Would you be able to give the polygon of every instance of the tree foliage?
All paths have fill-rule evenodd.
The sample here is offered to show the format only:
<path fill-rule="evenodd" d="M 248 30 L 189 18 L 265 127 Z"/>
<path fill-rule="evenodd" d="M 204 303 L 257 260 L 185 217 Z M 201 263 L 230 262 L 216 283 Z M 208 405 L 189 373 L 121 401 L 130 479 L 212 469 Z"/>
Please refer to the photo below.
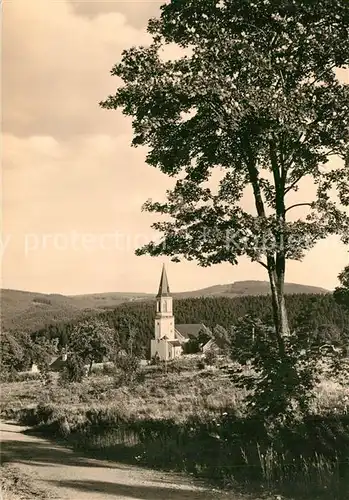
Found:
<path fill-rule="evenodd" d="M 277 429 L 286 426 L 291 426 L 297 421 L 301 421 L 311 413 L 311 404 L 315 397 L 314 387 L 322 379 L 343 376 L 347 384 L 347 375 L 349 368 L 349 360 L 345 349 L 331 349 L 324 351 L 317 345 L 309 342 L 309 336 L 299 336 L 295 330 L 285 341 L 286 355 L 284 359 L 280 360 L 277 346 L 269 331 L 271 327 L 258 320 L 246 316 L 236 328 L 242 336 L 250 331 L 252 324 L 255 332 L 255 340 L 249 349 L 234 344 L 231 354 L 233 359 L 239 362 L 238 366 L 230 371 L 231 375 L 237 386 L 242 387 L 248 390 L 247 401 L 247 410 L 250 416 L 263 419 Z"/>
<path fill-rule="evenodd" d="M 61 370 L 59 381 L 61 385 L 65 385 L 74 382 L 81 382 L 85 374 L 85 370 L 84 363 L 81 357 L 80 357 L 74 353 L 71 353 L 66 362 L 64 366 L 62 372 Z"/>
<path fill-rule="evenodd" d="M 16 371 L 22 369 L 26 361 L 24 355 L 25 352 L 24 347 L 24 338 L 15 338 L 13 334 L 5 331 L 1 335 L 1 371 L 7 371 L 12 370 Z"/>
<path fill-rule="evenodd" d="M 102 361 L 104 357 L 109 355 L 115 350 L 114 334 L 114 330 L 107 325 L 106 323 L 99 319 L 95 319 L 91 320 L 86 320 L 76 325 L 73 329 L 69 337 L 68 346 L 69 351 L 75 355 L 80 360 L 84 363 L 89 364 L 89 373 L 91 373 L 92 363 L 97 361 Z"/>
<path fill-rule="evenodd" d="M 271 324 L 272 316 L 270 297 L 266 296 L 244 296 L 235 298 L 219 297 L 193 298 L 174 300 L 175 319 L 177 323 L 203 323 L 213 332 L 217 324 L 224 328 L 228 333 L 234 344 L 250 346 L 252 330 L 243 336 L 237 336 L 234 326 L 246 315 L 261 319 L 264 323 Z M 327 335 L 338 332 L 343 341 L 345 331 L 349 331 L 349 310 L 336 303 L 332 294 L 319 295 L 305 294 L 286 295 L 286 304 L 290 322 L 291 330 L 295 328 L 300 332 L 302 325 L 306 325 L 303 334 L 313 342 L 325 343 Z M 133 353 L 138 357 L 149 356 L 150 340 L 154 335 L 155 306 L 153 301 L 124 303 L 113 310 L 108 310 L 91 317 L 88 321 L 94 321 L 96 317 L 108 325 L 114 330 L 117 340 L 118 350 L 127 350 L 129 345 L 127 324 L 130 324 L 136 333 L 133 344 Z M 69 340 L 70 335 L 76 326 L 76 322 L 67 321 L 66 323 L 50 325 L 34 334 L 36 338 L 43 337 L 61 339 L 62 335 Z"/>
<path fill-rule="evenodd" d="M 6 372 L 13 371 L 22 371 L 30 369 L 31 365 L 34 363 L 41 369 L 47 367 L 51 357 L 56 351 L 56 343 L 43 336 L 33 339 L 27 332 L 10 332 L 4 331 L 1 335 L 1 370 Z"/>
<path fill-rule="evenodd" d="M 339 274 L 338 278 L 340 282 L 341 286 L 337 287 L 334 292 L 334 297 L 336 301 L 337 302 L 349 308 L 349 265 L 344 268 L 344 270 Z"/>
<path fill-rule="evenodd" d="M 236 264 L 241 256 L 246 255 L 266 268 L 272 288 L 273 316 L 280 352 L 283 345 L 282 337 L 289 332 L 283 289 L 287 259 L 300 259 L 318 240 L 337 233 L 348 243 L 349 226 L 348 217 L 341 207 L 349 205 L 349 85 L 337 79 L 336 68 L 345 68 L 349 62 L 349 4 L 347 0 L 308 1 L 277 0 L 173 0 L 162 8 L 161 18 L 149 20 L 148 30 L 153 40 L 149 47 L 134 47 L 123 52 L 122 61 L 114 66 L 111 74 L 121 78 L 125 84 L 100 104 L 106 109 L 122 108 L 124 113 L 133 118 L 133 146 L 148 146 L 147 163 L 176 179 L 175 187 L 167 192 L 167 202 L 147 201 L 143 209 L 166 216 L 152 226 L 164 236 L 161 242 L 153 241 L 138 250 L 137 254 L 168 255 L 178 262 L 182 256 L 205 266 L 225 262 Z M 315 185 L 315 195 L 295 203 L 290 200 L 306 177 Z M 162 57 L 161 50 L 169 44 L 176 44 L 186 53 L 174 60 Z M 254 211 L 245 210 L 241 202 L 246 189 L 254 197 Z M 291 217 L 298 205 L 307 205 L 308 212 L 304 218 Z M 343 160 L 333 169 L 328 163 L 332 154 Z M 334 189 L 338 198 L 330 197 Z"/>

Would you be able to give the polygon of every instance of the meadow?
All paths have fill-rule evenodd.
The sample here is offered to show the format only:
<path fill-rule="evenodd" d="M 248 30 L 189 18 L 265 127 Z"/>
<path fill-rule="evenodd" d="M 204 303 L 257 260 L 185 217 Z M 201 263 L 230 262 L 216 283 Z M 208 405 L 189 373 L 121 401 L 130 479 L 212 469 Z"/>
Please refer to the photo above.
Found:
<path fill-rule="evenodd" d="M 94 456 L 168 470 L 183 471 L 203 478 L 222 487 L 259 492 L 278 492 L 289 498 L 345 499 L 349 490 L 349 387 L 337 380 L 324 380 L 317 386 L 311 414 L 305 421 L 291 428 L 285 428 L 280 435 L 261 421 L 246 418 L 244 400 L 246 392 L 235 387 L 228 374 L 229 363 L 223 358 L 217 359 L 213 365 L 203 365 L 199 356 L 192 355 L 164 366 L 145 366 L 133 382 L 125 383 L 108 366 L 96 368 L 92 376 L 79 383 L 73 383 L 66 386 L 60 384 L 57 375 L 52 375 L 50 381 L 44 384 L 36 375 L 25 375 L 26 380 L 2 384 L 1 412 L 3 417 L 14 418 L 25 424 L 34 426 L 53 439 L 63 439 L 71 446 Z"/>

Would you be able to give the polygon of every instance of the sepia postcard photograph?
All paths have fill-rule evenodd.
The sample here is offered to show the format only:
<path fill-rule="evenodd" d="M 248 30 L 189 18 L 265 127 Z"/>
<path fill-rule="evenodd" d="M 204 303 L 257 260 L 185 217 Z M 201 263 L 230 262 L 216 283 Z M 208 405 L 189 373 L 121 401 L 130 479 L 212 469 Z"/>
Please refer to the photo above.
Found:
<path fill-rule="evenodd" d="M 347 500 L 349 496 L 349 0 L 0 0 L 1 13 L 0 420 L 0 500 Z"/>

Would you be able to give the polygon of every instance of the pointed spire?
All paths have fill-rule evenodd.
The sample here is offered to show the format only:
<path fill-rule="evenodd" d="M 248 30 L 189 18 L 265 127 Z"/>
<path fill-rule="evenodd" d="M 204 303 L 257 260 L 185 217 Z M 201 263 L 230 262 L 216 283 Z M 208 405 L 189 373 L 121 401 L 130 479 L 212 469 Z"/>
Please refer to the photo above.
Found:
<path fill-rule="evenodd" d="M 170 296 L 170 292 L 167 275 L 166 272 L 165 265 L 163 264 L 162 272 L 160 282 L 159 288 L 158 292 L 157 297 L 163 297 Z"/>

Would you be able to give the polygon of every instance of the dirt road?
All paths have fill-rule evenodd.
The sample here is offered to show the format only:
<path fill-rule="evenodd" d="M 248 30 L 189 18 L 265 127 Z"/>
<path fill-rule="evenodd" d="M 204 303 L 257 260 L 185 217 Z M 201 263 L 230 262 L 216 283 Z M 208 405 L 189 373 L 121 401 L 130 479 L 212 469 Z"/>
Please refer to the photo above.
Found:
<path fill-rule="evenodd" d="M 57 445 L 38 437 L 25 434 L 26 428 L 10 423 L 0 423 L 2 461 L 16 466 L 21 472 L 30 477 L 36 486 L 48 492 L 57 499 L 82 500 L 106 500 L 110 499 L 129 500 L 212 500 L 243 500 L 236 496 L 207 489 L 183 475 L 170 474 L 107 461 L 103 461 L 85 458 L 66 448 Z"/>

